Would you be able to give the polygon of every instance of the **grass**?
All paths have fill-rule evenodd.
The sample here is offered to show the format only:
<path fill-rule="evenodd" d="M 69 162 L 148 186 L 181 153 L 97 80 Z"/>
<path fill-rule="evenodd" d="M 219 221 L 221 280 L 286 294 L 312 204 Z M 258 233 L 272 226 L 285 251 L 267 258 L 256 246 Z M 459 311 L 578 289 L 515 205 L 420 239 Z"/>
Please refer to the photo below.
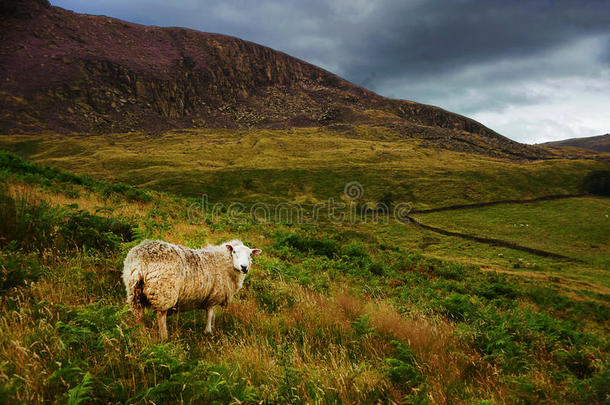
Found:
<path fill-rule="evenodd" d="M 519 243 L 527 246 L 565 255 L 610 269 L 610 216 L 610 198 L 581 197 L 555 201 L 546 201 L 523 204 L 511 204 L 475 209 L 465 209 L 417 215 L 426 224 L 441 226 L 445 229 L 501 239 Z"/>
<path fill-rule="evenodd" d="M 13 154 L 6 151 L 0 151 L 0 167 L 6 171 L 10 171 L 14 175 L 18 175 L 26 182 L 31 182 L 45 185 L 52 186 L 54 181 L 62 184 L 61 190 L 69 194 L 76 194 L 77 192 L 73 186 L 83 185 L 87 190 L 100 192 L 107 197 L 113 194 L 121 194 L 130 200 L 135 201 L 146 202 L 151 200 L 151 196 L 145 191 L 128 186 L 124 184 L 116 183 L 109 183 L 93 179 L 87 175 L 80 175 L 65 171 L 52 167 L 32 163 L 24 160 Z M 67 183 L 71 188 L 64 190 Z"/>
<path fill-rule="evenodd" d="M 576 244 L 572 251 L 588 263 L 558 261 L 435 234 L 391 220 L 388 224 L 319 222 L 307 224 L 236 221 L 225 212 L 200 224 L 190 223 L 187 213 L 192 200 L 171 194 L 144 190 L 151 198 L 143 202 L 129 198 L 129 188 L 104 193 L 113 184 L 98 180 L 88 184 L 77 184 L 35 164 L 18 161 L 2 167 L 3 199 L 20 202 L 33 213 L 36 207 L 45 207 L 40 216 L 15 216 L 15 222 L 28 225 L 14 228 L 0 255 L 2 272 L 26 267 L 22 280 L 5 289 L 6 304 L 0 315 L 0 398 L 7 403 L 92 402 L 325 403 L 602 403 L 608 399 L 610 293 L 606 290 L 607 270 L 595 257 L 603 258 L 603 251 Z M 158 341 L 152 312 L 145 313 L 146 328 L 134 324 L 127 310 L 120 274 L 125 253 L 143 238 L 158 238 L 195 247 L 236 237 L 263 249 L 237 298 L 228 308 L 218 313 L 213 337 L 204 335 L 205 315 L 194 310 L 169 317 L 170 340 Z M 563 227 L 550 221 L 578 209 L 580 218 L 592 221 L 588 227 L 575 225 L 564 233 L 577 240 L 604 240 L 604 199 L 591 197 L 531 204 L 518 209 L 542 215 L 536 225 L 550 234 Z M 111 248 L 87 242 L 87 248 L 56 249 L 63 236 L 56 224 L 70 224 L 69 218 L 77 218 L 78 228 L 108 231 L 119 238 Z M 468 212 L 473 222 L 494 224 L 493 219 L 500 211 L 506 220 L 517 213 L 498 206 Z M 38 244 L 23 243 L 30 233 L 49 228 L 49 238 Z M 546 239 L 543 248 L 563 250 L 560 235 Z M 99 233 L 73 232 L 80 240 L 95 241 Z M 133 233 L 126 235 L 110 223 L 130 224 Z M 584 165 L 588 162 L 556 162 L 557 166 Z M 521 243 L 534 243 L 540 238 L 535 236 Z M 445 220 L 457 212 L 443 212 Z M 499 162 L 504 169 L 512 163 Z"/>
<path fill-rule="evenodd" d="M 309 204 L 341 197 L 345 184 L 357 180 L 364 188 L 364 199 L 373 203 L 388 197 L 394 202 L 412 202 L 417 209 L 475 202 L 534 197 L 543 195 L 581 193 L 583 180 L 590 171 L 607 167 L 604 163 L 591 160 L 561 160 L 518 162 L 478 155 L 436 149 L 411 138 L 405 138 L 390 129 L 361 126 L 346 132 L 320 128 L 298 128 L 287 130 L 193 130 L 167 133 L 159 136 L 138 133 L 76 136 L 50 135 L 0 136 L 0 147 L 38 162 L 104 179 L 196 197 L 206 193 L 212 201 L 269 202 L 288 201 Z"/>

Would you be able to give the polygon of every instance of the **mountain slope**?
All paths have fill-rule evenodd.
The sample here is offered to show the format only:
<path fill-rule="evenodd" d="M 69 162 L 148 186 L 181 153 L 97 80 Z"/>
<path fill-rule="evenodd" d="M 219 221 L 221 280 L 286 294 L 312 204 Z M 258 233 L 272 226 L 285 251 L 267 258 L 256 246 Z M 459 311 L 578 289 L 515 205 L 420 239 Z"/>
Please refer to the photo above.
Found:
<path fill-rule="evenodd" d="M 282 128 L 344 124 L 388 126 L 405 135 L 430 140 L 445 148 L 524 158 L 548 157 L 547 151 L 511 141 L 471 119 L 434 107 L 407 101 L 388 99 L 354 85 L 327 71 L 272 49 L 232 37 L 180 28 L 163 28 L 138 25 L 102 16 L 81 15 L 50 5 L 44 0 L 9 0 L 0 7 L 0 78 L 0 103 L 3 112 L 0 118 L 0 131 L 7 133 L 51 131 L 56 132 L 119 132 L 136 130 L 157 131 L 173 128 L 219 127 L 232 128 Z"/>
<path fill-rule="evenodd" d="M 592 150 L 600 152 L 610 152 L 610 134 L 581 138 L 573 138 L 559 141 L 549 142 L 542 144 L 543 145 L 555 148 L 562 147 L 575 147 L 579 148 Z"/>

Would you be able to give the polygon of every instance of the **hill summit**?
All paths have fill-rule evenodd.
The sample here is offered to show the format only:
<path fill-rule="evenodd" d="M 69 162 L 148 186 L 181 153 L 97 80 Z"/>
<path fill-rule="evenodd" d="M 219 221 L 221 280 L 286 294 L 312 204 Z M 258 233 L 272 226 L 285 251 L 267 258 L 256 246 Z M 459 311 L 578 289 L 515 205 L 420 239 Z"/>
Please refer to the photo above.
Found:
<path fill-rule="evenodd" d="M 567 147 L 573 147 L 592 150 L 600 152 L 605 152 L 610 153 L 610 133 L 606 133 L 608 134 L 589 137 L 579 138 L 573 138 L 557 141 L 547 142 L 541 145 L 552 147 L 554 148 Z"/>
<path fill-rule="evenodd" d="M 0 131 L 7 133 L 52 131 L 64 133 L 75 132 L 161 131 L 174 128 L 218 127 L 231 128 L 281 128 L 353 124 L 358 125 L 380 125 L 396 128 L 398 134 L 426 139 L 454 149 L 531 158 L 546 156 L 544 150 L 511 141 L 471 119 L 435 107 L 403 100 L 388 99 L 351 83 L 327 71 L 281 52 L 233 37 L 181 28 L 165 28 L 138 25 L 112 18 L 79 14 L 50 5 L 46 0 L 7 0 L 0 7 L 0 103 L 3 113 L 0 119 Z"/>

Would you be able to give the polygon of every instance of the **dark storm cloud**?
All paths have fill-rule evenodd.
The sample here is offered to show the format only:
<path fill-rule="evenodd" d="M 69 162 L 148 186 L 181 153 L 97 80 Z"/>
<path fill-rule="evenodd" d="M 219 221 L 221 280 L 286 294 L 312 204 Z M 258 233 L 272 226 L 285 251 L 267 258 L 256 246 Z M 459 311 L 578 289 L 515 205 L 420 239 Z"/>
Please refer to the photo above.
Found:
<path fill-rule="evenodd" d="M 606 38 L 606 42 L 603 53 L 601 57 L 602 62 L 607 66 L 605 67 L 610 67 L 610 35 Z"/>
<path fill-rule="evenodd" d="M 355 31 L 353 39 L 347 43 L 346 55 L 359 55 L 359 58 L 351 58 L 350 63 L 342 66 L 349 77 L 365 76 L 374 70 L 381 79 L 405 75 L 412 78 L 457 70 L 469 65 L 502 59 L 519 58 L 556 48 L 583 37 L 608 33 L 610 25 L 610 3 L 598 1 L 581 2 L 511 1 L 468 0 L 448 2 L 444 1 L 400 2 L 376 10 L 368 19 L 363 31 Z"/>
<path fill-rule="evenodd" d="M 265 0 L 257 1 L 235 0 L 178 0 L 171 2 L 159 0 L 103 0 L 92 2 L 81 0 L 56 0 L 51 3 L 80 12 L 103 14 L 139 23 L 163 26 L 183 26 L 203 31 L 224 33 L 272 47 L 327 69 L 349 80 L 386 96 L 408 99 L 437 105 L 460 113 L 477 115 L 552 102 L 556 80 L 572 77 L 573 89 L 564 94 L 583 111 L 584 103 L 600 103 L 599 89 L 606 90 L 610 65 L 610 0 L 557 1 L 541 0 L 519 1 L 469 0 L 392 0 L 382 1 L 360 0 Z M 483 122 L 515 139 L 530 140 L 516 123 L 523 118 L 515 118 L 515 122 L 502 124 Z M 572 136 L 589 131 L 608 131 L 609 122 L 596 116 L 584 121 L 592 124 L 566 134 Z M 557 128 L 544 127 L 547 133 L 554 134 L 567 126 L 557 122 Z"/>

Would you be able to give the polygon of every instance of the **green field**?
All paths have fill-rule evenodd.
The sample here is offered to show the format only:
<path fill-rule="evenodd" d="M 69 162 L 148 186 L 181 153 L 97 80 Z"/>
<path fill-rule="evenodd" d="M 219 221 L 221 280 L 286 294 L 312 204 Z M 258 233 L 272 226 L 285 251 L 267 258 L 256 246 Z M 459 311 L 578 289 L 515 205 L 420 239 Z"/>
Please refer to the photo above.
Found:
<path fill-rule="evenodd" d="M 597 264 L 610 269 L 610 198 L 581 197 L 554 201 L 545 201 L 520 204 L 511 204 L 473 209 L 463 209 L 417 215 L 425 223 L 446 229 L 484 236 L 493 237 L 560 254 L 592 264 Z"/>
<path fill-rule="evenodd" d="M 516 162 L 417 147 L 410 141 L 376 139 L 355 139 L 322 133 L 316 148 L 308 129 L 273 133 L 271 137 L 258 132 L 241 134 L 177 134 L 154 138 L 136 134 L 86 137 L 0 137 L 0 145 L 22 156 L 93 177 L 46 168 L 0 151 L 0 233 L 3 305 L 0 320 L 0 400 L 7 403 L 101 402 L 106 403 L 479 403 L 603 403 L 608 400 L 610 302 L 608 232 L 609 199 L 593 196 L 412 215 L 423 223 L 450 230 L 496 238 L 568 256 L 574 260 L 556 259 L 440 234 L 391 219 L 387 223 L 319 221 L 313 224 L 251 220 L 246 214 L 203 216 L 196 225 L 189 220 L 190 197 L 205 192 L 215 201 L 297 201 L 307 206 L 332 197 L 341 199 L 345 183 L 358 180 L 366 192 L 357 206 L 391 197 L 393 203 L 408 201 L 418 208 L 558 194 L 581 194 L 582 177 L 605 164 L 593 161 Z M 142 239 L 157 238 L 194 247 L 236 238 L 264 250 L 242 290 L 228 309 L 218 312 L 214 336 L 204 335 L 205 313 L 187 312 L 168 318 L 169 341 L 158 340 L 152 311 L 146 314 L 146 327 L 136 326 L 127 310 L 120 274 L 125 253 Z M 150 189 L 119 185 L 98 179 L 118 180 Z M 353 148 L 355 160 L 344 161 Z"/>
<path fill-rule="evenodd" d="M 344 185 L 355 180 L 361 183 L 365 191 L 364 200 L 371 202 L 389 198 L 395 202 L 411 202 L 417 209 L 507 199 L 530 198 L 554 194 L 579 194 L 584 175 L 592 170 L 607 167 L 607 163 L 590 160 L 556 160 L 518 162 L 481 155 L 450 151 L 423 145 L 418 140 L 402 137 L 389 129 L 381 128 L 355 127 L 348 132 L 317 128 L 298 128 L 287 130 L 220 131 L 216 130 L 185 131 L 154 136 L 137 133 L 106 135 L 78 135 L 0 136 L 0 147 L 41 163 L 80 173 L 87 173 L 95 177 L 190 196 L 208 195 L 212 201 L 272 202 L 287 201 L 311 204 L 342 196 Z"/>

